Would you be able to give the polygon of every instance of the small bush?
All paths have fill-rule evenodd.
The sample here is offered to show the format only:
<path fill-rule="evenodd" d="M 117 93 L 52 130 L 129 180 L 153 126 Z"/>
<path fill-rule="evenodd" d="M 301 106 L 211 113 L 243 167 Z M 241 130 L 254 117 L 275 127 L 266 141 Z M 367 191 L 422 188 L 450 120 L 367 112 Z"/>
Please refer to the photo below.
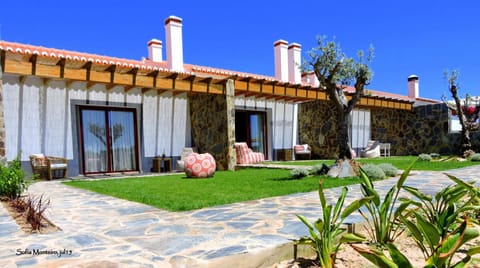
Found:
<path fill-rule="evenodd" d="M 330 168 L 325 164 L 323 163 L 321 164 L 317 164 L 313 166 L 311 170 L 311 174 L 316 175 L 323 175 L 327 174 Z"/>
<path fill-rule="evenodd" d="M 299 179 L 308 176 L 308 170 L 304 168 L 296 168 L 292 170 L 291 169 L 290 175 L 292 178 L 297 179 Z"/>
<path fill-rule="evenodd" d="M 382 180 L 386 178 L 385 172 L 378 166 L 373 164 L 364 164 L 366 165 L 362 165 L 361 167 L 368 177 L 373 180 Z"/>
<path fill-rule="evenodd" d="M 477 153 L 471 156 L 471 161 L 480 161 L 480 153 Z"/>
<path fill-rule="evenodd" d="M 398 171 L 398 169 L 396 167 L 389 163 L 383 163 L 378 165 L 378 167 L 382 169 L 384 171 L 385 175 L 389 177 L 393 177 L 397 175 Z"/>
<path fill-rule="evenodd" d="M 21 163 L 18 156 L 15 160 L 11 161 L 8 165 L 4 165 L 0 166 L 0 196 L 7 197 L 11 199 L 15 199 L 21 195 L 25 191 L 27 187 L 27 183 L 25 179 L 25 175 L 23 170 L 21 167 Z"/>
<path fill-rule="evenodd" d="M 420 154 L 419 157 L 419 161 L 431 161 L 432 159 L 431 155 L 427 154 Z"/>
<path fill-rule="evenodd" d="M 45 212 L 47 208 L 50 204 L 50 200 L 49 199 L 45 201 L 42 194 L 39 198 L 36 198 L 31 196 L 30 195 L 26 201 L 27 209 L 27 222 L 31 225 L 32 229 L 33 230 L 40 231 L 41 228 L 44 227 L 42 221 L 44 217 Z"/>

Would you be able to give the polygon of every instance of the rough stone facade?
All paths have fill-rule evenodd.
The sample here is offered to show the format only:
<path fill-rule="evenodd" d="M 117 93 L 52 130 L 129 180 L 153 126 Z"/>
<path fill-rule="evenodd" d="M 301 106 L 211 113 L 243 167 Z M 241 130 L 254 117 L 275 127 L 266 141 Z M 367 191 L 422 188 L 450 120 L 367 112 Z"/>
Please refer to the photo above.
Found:
<path fill-rule="evenodd" d="M 2 75 L 3 75 L 2 71 L 3 69 L 0 62 L 0 158 L 4 158 L 6 155 L 6 151 L 5 140 L 6 136 L 5 132 L 5 128 L 3 104 L 3 90 L 2 83 L 3 85 L 2 79 Z"/>
<path fill-rule="evenodd" d="M 235 171 L 236 161 L 236 153 L 234 145 L 235 143 L 235 95 L 234 80 L 228 80 L 226 87 L 226 101 L 227 125 L 228 139 L 227 152 L 228 170 Z"/>
<path fill-rule="evenodd" d="M 298 123 L 299 141 L 301 145 L 305 143 L 310 145 L 312 153 L 312 158 L 317 159 L 336 158 L 338 154 L 338 150 L 336 144 L 335 119 L 335 113 L 333 107 L 327 101 L 312 101 L 314 102 L 303 103 L 299 105 Z"/>
<path fill-rule="evenodd" d="M 219 170 L 227 170 L 229 167 L 229 157 L 230 149 L 229 142 L 227 110 L 227 100 L 225 95 L 201 94 L 196 94 L 189 96 L 191 123 L 192 138 L 193 146 L 198 148 L 199 153 L 210 153 L 215 158 L 218 171 Z"/>
<path fill-rule="evenodd" d="M 439 104 L 416 107 L 411 111 L 391 109 L 375 109 L 371 111 L 371 123 L 372 139 L 381 141 L 391 143 L 391 155 L 417 155 L 421 153 L 440 153 L 445 154 L 452 151 L 448 136 L 448 111 L 444 105 Z"/>
<path fill-rule="evenodd" d="M 443 103 L 416 107 L 411 111 L 392 109 L 371 109 L 371 138 L 380 142 L 391 143 L 391 155 L 417 155 L 423 153 L 458 154 L 460 146 L 460 135 L 456 133 L 449 133 L 449 113 L 447 108 Z M 315 101 L 301 104 L 299 110 L 299 143 L 308 143 L 312 148 L 312 158 L 335 158 L 337 153 L 334 112 L 329 103 L 324 101 Z M 473 150 L 480 153 L 480 133 L 474 133 L 472 137 Z"/>

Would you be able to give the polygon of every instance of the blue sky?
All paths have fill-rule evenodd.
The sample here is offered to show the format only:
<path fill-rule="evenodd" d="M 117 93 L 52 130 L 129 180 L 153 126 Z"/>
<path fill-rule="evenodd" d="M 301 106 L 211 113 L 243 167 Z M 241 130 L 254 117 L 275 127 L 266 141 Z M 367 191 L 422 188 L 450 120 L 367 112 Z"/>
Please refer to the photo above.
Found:
<path fill-rule="evenodd" d="M 354 56 L 359 49 L 367 50 L 371 43 L 375 49 L 375 58 L 371 66 L 375 75 L 367 88 L 407 95 L 407 77 L 412 74 L 420 76 L 420 97 L 440 99 L 443 94 L 448 94 L 447 85 L 442 73 L 447 69 L 459 69 L 461 94 L 480 95 L 480 2 L 473 0 L 456 1 L 434 0 L 375 1 L 371 0 L 309 1 L 262 1 L 258 0 L 228 1 L 156 1 L 152 0 L 120 1 L 103 0 L 61 1 L 47 0 L 37 1 L 7 0 L 2 2 L 0 16 L 0 33 L 3 40 L 131 59 L 139 59 L 147 55 L 147 42 L 154 37 L 165 42 L 164 19 L 173 14 L 183 19 L 184 62 L 188 63 L 266 75 L 274 76 L 273 42 L 280 39 L 302 44 L 302 54 L 315 47 L 317 35 L 334 36 L 348 55 Z"/>

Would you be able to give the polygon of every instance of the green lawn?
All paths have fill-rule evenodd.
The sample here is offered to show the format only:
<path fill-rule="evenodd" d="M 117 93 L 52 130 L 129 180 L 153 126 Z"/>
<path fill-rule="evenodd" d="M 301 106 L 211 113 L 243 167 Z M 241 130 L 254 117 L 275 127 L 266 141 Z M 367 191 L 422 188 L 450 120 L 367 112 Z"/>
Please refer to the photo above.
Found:
<path fill-rule="evenodd" d="M 163 176 L 119 179 L 91 181 L 75 181 L 65 182 L 65 184 L 120 198 L 142 203 L 171 211 L 185 211 L 207 207 L 263 198 L 318 190 L 318 184 L 320 177 L 307 177 L 299 180 L 289 179 L 289 170 L 277 169 L 244 169 L 233 172 L 229 171 L 217 171 L 212 179 L 189 179 L 182 174 Z M 345 185 L 359 183 L 359 179 L 334 179 L 323 177 L 325 188 L 332 188 Z"/>
<path fill-rule="evenodd" d="M 464 161 L 456 161 L 453 160 L 449 161 L 417 161 L 412 169 L 416 170 L 420 170 L 441 171 L 471 166 L 474 165 L 480 165 L 480 162 Z M 370 163 L 372 164 L 389 163 L 393 165 L 399 169 L 406 169 L 414 160 L 418 158 L 417 156 L 395 156 L 391 157 L 385 157 L 365 159 L 356 159 L 360 163 Z M 301 165 L 312 166 L 318 164 L 324 163 L 331 166 L 334 162 L 334 160 L 312 160 L 310 161 L 300 161 L 278 162 L 271 162 L 272 164 L 289 165 Z M 442 158 L 444 160 L 446 159 Z"/>

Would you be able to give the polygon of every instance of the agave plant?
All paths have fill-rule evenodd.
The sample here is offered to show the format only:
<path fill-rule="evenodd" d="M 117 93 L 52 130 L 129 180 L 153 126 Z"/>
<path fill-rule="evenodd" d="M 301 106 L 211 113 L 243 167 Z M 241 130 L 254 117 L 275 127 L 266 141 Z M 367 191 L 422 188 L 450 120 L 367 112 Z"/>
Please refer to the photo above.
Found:
<path fill-rule="evenodd" d="M 451 263 L 454 255 L 459 252 L 459 249 L 469 241 L 479 236 L 478 230 L 469 227 L 468 217 L 465 217 L 462 223 L 442 240 L 437 240 L 435 249 L 431 256 L 427 257 L 424 268 L 444 268 L 448 267 L 455 268 L 461 268 L 466 267 L 471 261 L 473 255 L 480 253 L 480 247 L 476 247 L 470 248 L 464 252 L 466 256 L 454 264 Z M 380 250 L 373 248 L 365 248 L 353 245 L 351 245 L 355 250 L 378 267 L 387 268 L 413 268 L 407 257 L 398 250 L 393 243 L 387 243 L 387 247 L 390 257 L 388 257 Z M 430 240 L 434 240 L 438 238 L 431 229 L 418 228 L 414 231 L 409 226 L 409 230 L 416 232 L 415 236 L 423 236 L 425 240 L 430 235 L 436 238 Z"/>
<path fill-rule="evenodd" d="M 312 224 L 304 217 L 300 215 L 296 215 L 307 227 L 309 231 L 310 237 L 303 237 L 295 241 L 295 244 L 302 244 L 311 246 L 313 250 L 317 253 L 317 258 L 321 266 L 322 267 L 327 268 L 334 267 L 336 256 L 341 244 L 351 242 L 362 242 L 366 237 L 353 233 L 347 233 L 345 228 L 342 227 L 345 218 L 371 200 L 374 196 L 365 197 L 361 199 L 353 201 L 352 203 L 343 209 L 344 202 L 348 191 L 347 187 L 343 188 L 340 196 L 334 207 L 330 204 L 327 203 L 324 193 L 323 185 L 323 181 L 320 181 L 319 186 L 319 197 L 322 209 L 322 218 L 320 218 Z"/>
<path fill-rule="evenodd" d="M 479 236 L 478 230 L 471 227 L 471 220 L 470 216 L 472 211 L 476 211 L 480 208 L 471 204 L 479 195 L 478 189 L 472 184 L 468 184 L 453 176 L 445 174 L 457 184 L 453 186 L 448 186 L 438 192 L 434 198 L 428 195 L 421 193 L 418 189 L 406 186 L 401 187 L 419 200 L 414 202 L 417 207 L 404 215 L 399 215 L 399 218 L 410 232 L 413 239 L 423 254 L 425 259 L 425 267 L 431 268 L 458 267 L 465 267 L 470 262 L 473 255 L 480 253 L 480 247 L 474 247 L 469 249 L 465 252 L 466 256 L 455 264 L 452 264 L 453 257 L 465 243 Z M 352 245 L 353 248 L 363 256 L 379 267 L 413 267 L 408 260 L 395 246 L 391 241 L 386 244 L 390 257 L 387 257 L 382 251 L 375 248 L 366 248 Z M 411 204 L 412 201 L 405 201 L 401 203 Z"/>
<path fill-rule="evenodd" d="M 416 204 L 413 200 L 399 198 L 399 194 L 412 168 L 416 161 L 414 161 L 409 166 L 402 174 L 397 182 L 388 192 L 385 197 L 382 203 L 379 194 L 375 189 L 371 179 L 366 174 L 363 170 L 360 170 L 361 185 L 361 190 L 364 196 L 373 196 L 370 202 L 365 204 L 366 211 L 360 210 L 360 213 L 367 223 L 366 228 L 368 234 L 372 242 L 380 246 L 386 246 L 388 242 L 392 242 L 404 231 L 401 227 L 399 217 L 405 213 L 410 213 L 407 209 L 411 204 Z M 397 205 L 397 201 L 402 201 L 398 207 Z"/>
<path fill-rule="evenodd" d="M 452 258 L 460 246 L 479 235 L 478 230 L 471 228 L 467 228 L 467 223 L 476 220 L 471 217 L 480 207 L 472 204 L 477 199 L 478 191 L 473 184 L 466 183 L 452 175 L 446 174 L 457 185 L 451 185 L 444 188 L 435 195 L 435 198 L 424 194 L 412 187 L 404 187 L 404 189 L 420 200 L 421 204 L 418 211 L 414 212 L 414 219 L 401 218 L 411 233 L 414 240 L 422 252 L 427 262 L 428 267 L 451 267 Z M 476 253 L 476 249 L 472 249 L 471 254 Z M 460 263 L 464 263 L 468 260 L 464 259 Z"/>

